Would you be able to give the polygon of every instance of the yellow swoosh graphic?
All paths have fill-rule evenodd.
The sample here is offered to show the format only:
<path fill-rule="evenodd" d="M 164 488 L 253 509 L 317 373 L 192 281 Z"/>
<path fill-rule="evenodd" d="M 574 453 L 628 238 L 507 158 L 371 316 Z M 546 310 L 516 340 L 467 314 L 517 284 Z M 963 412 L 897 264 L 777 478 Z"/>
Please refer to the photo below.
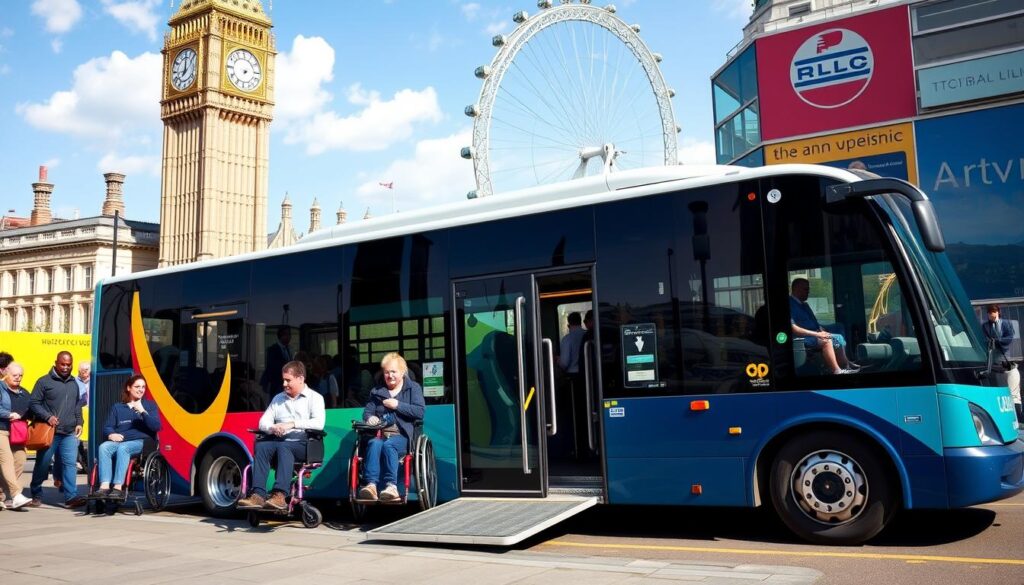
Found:
<path fill-rule="evenodd" d="M 170 426 L 187 442 L 193 446 L 197 446 L 210 435 L 220 431 L 226 414 L 230 392 L 231 367 L 230 359 L 227 359 L 222 385 L 214 401 L 203 413 L 193 414 L 181 407 L 165 386 L 157 370 L 147 344 L 142 320 L 139 293 L 135 292 L 133 297 L 131 321 L 132 340 L 141 373 L 146 379 L 148 388 Z"/>

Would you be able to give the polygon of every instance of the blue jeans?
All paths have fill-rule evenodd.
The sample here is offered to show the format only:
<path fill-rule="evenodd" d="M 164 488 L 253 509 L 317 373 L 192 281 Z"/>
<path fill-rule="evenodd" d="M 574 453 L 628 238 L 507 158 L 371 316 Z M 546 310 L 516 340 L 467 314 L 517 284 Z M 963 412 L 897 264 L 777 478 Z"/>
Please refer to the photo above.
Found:
<path fill-rule="evenodd" d="M 306 440 L 290 441 L 275 437 L 258 440 L 255 446 L 255 460 L 253 468 L 253 477 L 252 492 L 266 498 L 266 485 L 272 460 L 276 457 L 274 491 L 279 491 L 285 494 L 289 493 L 291 479 L 294 471 L 294 465 L 296 461 L 304 461 L 306 456 Z"/>
<path fill-rule="evenodd" d="M 397 484 L 396 478 L 398 471 L 400 457 L 405 455 L 408 448 L 408 439 L 399 433 L 385 439 L 373 437 L 367 441 L 366 450 L 364 458 L 364 467 L 363 478 L 366 484 L 376 484 L 380 485 Z M 385 459 L 383 478 L 381 478 L 381 458 Z"/>
<path fill-rule="evenodd" d="M 76 481 L 76 471 L 77 452 L 79 440 L 74 434 L 65 435 L 56 434 L 50 447 L 41 452 L 37 452 L 30 487 L 30 491 L 33 498 L 41 498 L 43 492 L 42 485 L 46 479 L 55 453 L 59 453 L 60 457 L 63 483 L 62 487 L 65 503 L 78 496 Z"/>
<path fill-rule="evenodd" d="M 143 446 L 143 439 L 136 439 L 122 442 L 106 441 L 99 446 L 97 454 L 98 478 L 100 484 L 109 484 L 124 485 L 131 456 L 141 453 Z"/>

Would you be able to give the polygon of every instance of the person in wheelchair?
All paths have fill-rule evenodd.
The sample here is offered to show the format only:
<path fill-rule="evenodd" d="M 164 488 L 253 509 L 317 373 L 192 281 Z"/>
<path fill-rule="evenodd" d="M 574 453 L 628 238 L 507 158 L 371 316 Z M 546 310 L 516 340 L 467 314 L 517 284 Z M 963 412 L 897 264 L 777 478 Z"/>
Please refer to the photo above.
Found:
<path fill-rule="evenodd" d="M 284 391 L 274 397 L 259 421 L 259 430 L 266 436 L 256 441 L 252 488 L 248 496 L 238 501 L 237 508 L 241 510 L 257 510 L 265 507 L 278 511 L 287 510 L 286 495 L 289 489 L 295 461 L 304 459 L 306 455 L 307 439 L 306 430 L 323 430 L 325 423 L 325 403 L 322 395 L 306 386 L 306 367 L 299 361 L 290 361 L 282 367 L 282 384 Z M 268 500 L 266 489 L 271 463 L 276 457 L 275 480 L 273 489 Z"/>
<path fill-rule="evenodd" d="M 97 460 L 99 485 L 92 497 L 102 496 L 112 500 L 122 499 L 124 495 L 122 489 L 131 457 L 142 452 L 145 439 L 156 440 L 161 424 L 156 404 L 152 401 L 143 399 L 147 386 L 145 378 L 141 375 L 134 375 L 127 380 L 119 401 L 113 405 L 103 427 L 103 435 L 108 439 L 100 445 L 97 452 Z"/>
<path fill-rule="evenodd" d="M 409 449 L 414 431 L 414 423 L 424 418 L 425 403 L 422 387 L 407 376 L 408 366 L 401 354 L 394 352 L 385 355 L 381 362 L 383 384 L 373 388 L 369 400 L 364 409 L 363 420 L 370 425 L 382 425 L 378 435 L 368 440 L 364 459 L 365 463 L 363 476 L 364 484 L 357 495 L 360 500 L 378 500 L 382 502 L 395 501 L 401 499 L 396 484 L 400 459 Z M 383 487 L 378 497 L 378 487 L 381 483 Z"/>

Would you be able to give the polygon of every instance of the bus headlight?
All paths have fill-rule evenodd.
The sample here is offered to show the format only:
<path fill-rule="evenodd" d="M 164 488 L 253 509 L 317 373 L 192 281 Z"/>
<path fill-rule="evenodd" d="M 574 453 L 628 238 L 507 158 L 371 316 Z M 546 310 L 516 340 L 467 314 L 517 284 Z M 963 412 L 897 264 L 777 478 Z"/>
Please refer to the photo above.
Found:
<path fill-rule="evenodd" d="M 994 422 L 988 413 L 979 406 L 973 403 L 968 403 L 978 437 L 982 445 L 1001 445 L 1000 436 Z"/>

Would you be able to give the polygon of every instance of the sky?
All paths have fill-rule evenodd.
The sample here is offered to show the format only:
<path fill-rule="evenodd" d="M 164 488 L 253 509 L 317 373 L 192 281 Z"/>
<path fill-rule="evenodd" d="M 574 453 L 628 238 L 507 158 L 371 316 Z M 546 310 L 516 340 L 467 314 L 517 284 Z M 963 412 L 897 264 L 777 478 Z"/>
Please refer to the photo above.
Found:
<path fill-rule="evenodd" d="M 278 228 L 281 202 L 287 194 L 293 205 L 293 224 L 299 233 L 309 230 L 309 207 L 317 197 L 326 226 L 334 223 L 334 212 L 343 204 L 352 220 L 368 210 L 377 215 L 463 200 L 475 186 L 472 162 L 459 157 L 460 148 L 471 145 L 472 120 L 462 110 L 477 101 L 482 83 L 473 70 L 495 58 L 492 36 L 512 32 L 516 11 L 539 12 L 535 1 L 448 0 L 262 0 L 273 22 L 277 50 L 274 118 L 271 127 L 268 233 Z M 33 204 L 32 183 L 37 181 L 39 165 L 47 165 L 54 188 L 50 207 L 57 218 L 98 216 L 105 193 L 104 172 L 125 172 L 126 218 L 159 222 L 162 123 L 160 117 L 163 37 L 180 0 L 22 0 L 6 3 L 0 19 L 0 212 L 28 217 Z M 661 72 L 675 94 L 672 102 L 679 133 L 679 157 L 683 163 L 714 163 L 710 78 L 739 40 L 752 9 L 750 0 L 618 0 L 616 13 L 624 22 L 640 25 L 640 36 L 651 50 L 662 55 Z"/>

